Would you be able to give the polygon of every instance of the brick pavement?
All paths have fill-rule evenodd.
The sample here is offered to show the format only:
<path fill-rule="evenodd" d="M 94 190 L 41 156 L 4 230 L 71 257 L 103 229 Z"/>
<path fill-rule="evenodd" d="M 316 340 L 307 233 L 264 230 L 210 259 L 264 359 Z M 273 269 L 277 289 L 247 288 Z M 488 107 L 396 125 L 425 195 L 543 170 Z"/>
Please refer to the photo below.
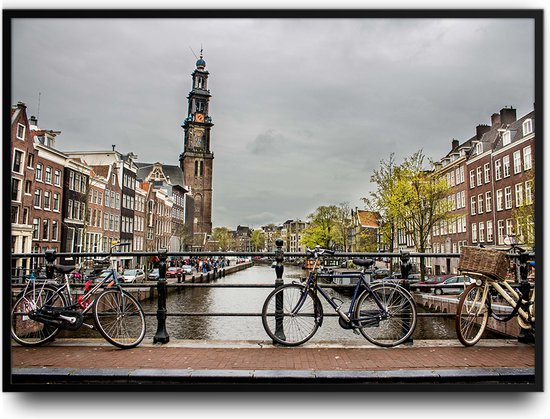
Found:
<path fill-rule="evenodd" d="M 368 346 L 346 347 L 307 345 L 295 348 L 275 347 L 269 344 L 261 345 L 254 343 L 238 345 L 227 343 L 193 345 L 183 342 L 171 342 L 165 345 L 145 343 L 134 349 L 120 350 L 112 346 L 88 341 L 83 343 L 57 343 L 35 348 L 12 346 L 12 368 L 32 368 L 36 367 L 57 368 L 171 369 L 194 370 L 260 370 L 371 371 L 485 368 L 533 368 L 535 364 L 535 345 L 520 344 L 514 341 L 502 342 L 485 342 L 469 348 L 454 343 L 436 344 L 416 342 L 412 345 L 392 348 L 381 348 Z"/>

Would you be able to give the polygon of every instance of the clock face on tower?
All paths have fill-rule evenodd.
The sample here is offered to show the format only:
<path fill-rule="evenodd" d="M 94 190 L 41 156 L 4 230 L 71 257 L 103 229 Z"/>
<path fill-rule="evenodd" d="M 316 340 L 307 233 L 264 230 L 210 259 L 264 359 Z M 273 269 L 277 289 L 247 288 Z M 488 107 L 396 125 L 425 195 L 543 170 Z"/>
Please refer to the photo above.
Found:
<path fill-rule="evenodd" d="M 204 122 L 204 114 L 201 113 L 197 113 L 195 116 L 195 120 L 198 122 Z"/>

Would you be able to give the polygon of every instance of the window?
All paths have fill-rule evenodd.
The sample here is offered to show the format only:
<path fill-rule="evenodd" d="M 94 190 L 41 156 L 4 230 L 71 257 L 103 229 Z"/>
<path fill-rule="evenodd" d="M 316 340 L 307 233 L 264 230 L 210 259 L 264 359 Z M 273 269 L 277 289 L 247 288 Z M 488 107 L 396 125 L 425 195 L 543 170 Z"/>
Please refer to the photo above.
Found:
<path fill-rule="evenodd" d="M 13 160 L 12 171 L 16 173 L 22 173 L 22 170 L 23 152 L 22 152 L 18 150 L 14 150 Z"/>
<path fill-rule="evenodd" d="M 514 224 L 513 219 L 507 219 L 506 222 L 506 234 L 507 236 L 514 235 L 515 231 L 514 230 Z"/>
<path fill-rule="evenodd" d="M 20 201 L 20 191 L 21 181 L 18 179 L 12 178 L 12 179 L 11 200 L 16 201 Z"/>
<path fill-rule="evenodd" d="M 466 207 L 465 202 L 465 191 L 461 191 L 461 206 L 462 208 Z"/>
<path fill-rule="evenodd" d="M 490 164 L 488 163 L 487 162 L 484 166 L 484 183 L 489 183 L 490 181 Z"/>
<path fill-rule="evenodd" d="M 484 222 L 480 222 L 479 225 L 478 235 L 478 239 L 480 243 L 485 241 L 485 224 Z"/>
<path fill-rule="evenodd" d="M 59 170 L 55 170 L 54 175 L 54 185 L 56 186 L 60 186 L 61 184 L 61 171 Z"/>
<path fill-rule="evenodd" d="M 511 186 L 509 186 L 504 189 L 505 201 L 505 208 L 507 209 L 511 209 L 512 207 L 512 190 Z"/>
<path fill-rule="evenodd" d="M 477 224 L 475 223 L 474 222 L 471 226 L 471 241 L 474 243 L 478 242 L 477 241 Z"/>
<path fill-rule="evenodd" d="M 34 154 L 30 153 L 28 153 L 27 158 L 27 168 L 34 169 Z"/>
<path fill-rule="evenodd" d="M 110 193 L 107 189 L 105 192 L 105 205 L 106 207 L 110 207 Z"/>
<path fill-rule="evenodd" d="M 471 215 L 475 215 L 476 213 L 476 200 L 475 196 L 472 196 L 471 199 L 470 209 L 471 211 Z"/>
<path fill-rule="evenodd" d="M 463 183 L 464 181 L 464 166 L 461 166 L 460 169 L 460 183 Z"/>
<path fill-rule="evenodd" d="M 451 186 L 455 186 L 455 176 L 454 172 L 450 172 L 450 184 Z"/>
<path fill-rule="evenodd" d="M 491 212 L 492 210 L 492 201 L 491 192 L 489 191 L 485 193 L 485 211 L 487 212 Z"/>
<path fill-rule="evenodd" d="M 532 167 L 531 148 L 531 146 L 528 146 L 523 149 L 523 153 L 524 169 L 525 171 L 531 169 Z"/>
<path fill-rule="evenodd" d="M 490 220 L 486 222 L 486 237 L 488 242 L 493 241 L 493 225 L 491 220 Z"/>
<path fill-rule="evenodd" d="M 497 225 L 498 243 L 499 245 L 504 244 L 504 236 L 505 238 L 504 229 L 504 220 L 498 220 Z"/>
<path fill-rule="evenodd" d="M 501 160 L 496 160 L 495 163 L 495 180 L 500 180 L 502 177 L 501 164 Z"/>
<path fill-rule="evenodd" d="M 49 184 L 53 183 L 52 182 L 52 168 L 48 166 L 45 170 L 45 182 Z"/>
<path fill-rule="evenodd" d="M 39 208 L 41 207 L 41 203 L 42 191 L 41 189 L 36 189 L 34 195 L 34 206 L 35 208 Z"/>
<path fill-rule="evenodd" d="M 460 193 L 461 192 L 457 192 L 455 197 L 454 200 L 456 203 L 456 208 L 459 209 L 461 208 Z"/>
<path fill-rule="evenodd" d="M 500 189 L 496 191 L 496 207 L 497 211 L 499 211 L 503 210 L 503 193 L 502 189 Z"/>
<path fill-rule="evenodd" d="M 70 190 L 74 190 L 75 182 L 75 175 L 73 171 L 69 171 L 69 188 Z"/>
<path fill-rule="evenodd" d="M 69 199 L 68 201 L 67 212 L 67 218 L 73 218 L 73 200 Z"/>
<path fill-rule="evenodd" d="M 47 241 L 49 241 L 49 220 L 45 219 L 44 219 L 42 223 L 42 240 Z"/>
<path fill-rule="evenodd" d="M 32 231 L 32 239 L 34 240 L 38 240 L 39 238 L 40 221 L 41 220 L 37 218 L 33 218 Z"/>
<path fill-rule="evenodd" d="M 515 195 L 516 207 L 524 206 L 523 205 L 523 184 L 521 183 L 515 185 Z"/>
<path fill-rule="evenodd" d="M 478 206 L 477 210 L 479 214 L 483 213 L 483 206 L 484 198 L 483 194 L 479 194 L 478 197 Z"/>
<path fill-rule="evenodd" d="M 475 154 L 478 155 L 482 154 L 483 150 L 483 146 L 481 142 L 478 142 L 476 145 L 475 150 Z"/>
<path fill-rule="evenodd" d="M 80 187 L 81 183 L 81 175 L 79 174 L 75 174 L 74 179 L 74 189 L 76 192 L 80 192 L 81 191 Z"/>
<path fill-rule="evenodd" d="M 471 170 L 470 173 L 470 188 L 474 188 L 475 186 L 475 175 L 474 170 Z"/>
<path fill-rule="evenodd" d="M 25 138 L 25 136 L 26 126 L 20 123 L 19 123 L 17 127 L 17 131 L 16 135 L 17 139 L 24 140 Z"/>
<path fill-rule="evenodd" d="M 533 124 L 531 119 L 528 119 L 524 121 L 522 126 L 523 130 L 523 135 L 525 136 L 533 132 Z"/>
<path fill-rule="evenodd" d="M 53 210 L 55 211 L 59 211 L 59 205 L 60 197 L 59 193 L 54 193 L 53 196 Z"/>
<path fill-rule="evenodd" d="M 455 173 L 456 184 L 457 186 L 460 182 L 460 168 L 456 168 Z"/>
<path fill-rule="evenodd" d="M 502 136 L 503 140 L 503 146 L 505 146 L 511 143 L 511 132 L 509 131 L 505 131 Z"/>
<path fill-rule="evenodd" d="M 58 222 L 54 220 L 52 221 L 51 236 L 51 240 L 53 241 L 57 241 L 58 239 Z"/>
<path fill-rule="evenodd" d="M 18 224 L 19 212 L 19 207 L 16 205 L 11 207 L 12 211 L 11 212 L 11 223 L 14 224 Z"/>
<path fill-rule="evenodd" d="M 529 205 L 533 203 L 533 192 L 532 188 L 533 182 L 532 180 L 529 180 L 525 182 L 525 202 L 528 206 Z"/>
<path fill-rule="evenodd" d="M 51 192 L 49 191 L 44 191 L 44 209 L 50 210 L 51 196 Z"/>
<path fill-rule="evenodd" d="M 515 174 L 517 174 L 521 172 L 521 152 L 519 151 L 517 151 L 513 153 L 514 175 Z"/>
<path fill-rule="evenodd" d="M 43 166 L 41 163 L 37 163 L 36 168 L 35 178 L 36 180 L 41 182 L 42 180 L 42 172 Z"/>
<path fill-rule="evenodd" d="M 510 156 L 504 156 L 502 160 L 503 168 L 503 177 L 505 178 L 510 176 Z"/>
<path fill-rule="evenodd" d="M 482 169 L 481 167 L 477 167 L 476 171 L 477 177 L 477 186 L 481 186 L 482 182 Z"/>
<path fill-rule="evenodd" d="M 115 193 L 114 191 L 110 191 L 110 204 L 111 208 L 115 208 Z"/>
<path fill-rule="evenodd" d="M 29 207 L 24 207 L 23 210 L 23 218 L 22 223 L 28 225 L 29 219 L 29 214 L 30 210 Z"/>

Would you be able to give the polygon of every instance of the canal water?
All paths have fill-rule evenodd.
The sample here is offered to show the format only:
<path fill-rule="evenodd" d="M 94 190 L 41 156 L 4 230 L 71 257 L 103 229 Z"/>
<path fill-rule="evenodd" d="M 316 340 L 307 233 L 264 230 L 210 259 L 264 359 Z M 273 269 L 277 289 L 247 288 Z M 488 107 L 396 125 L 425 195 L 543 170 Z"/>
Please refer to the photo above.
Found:
<path fill-rule="evenodd" d="M 167 296 L 167 313 L 184 312 L 228 313 L 261 313 L 263 303 L 272 288 L 184 288 L 180 292 L 172 291 Z M 269 339 L 262 325 L 261 316 L 248 317 L 171 316 L 167 316 L 166 327 L 171 339 L 220 340 L 251 340 L 264 341 Z M 419 317 L 412 339 L 456 339 L 454 328 L 454 319 L 442 317 Z M 354 334 L 352 330 L 345 330 L 339 326 L 337 317 L 325 317 L 322 325 L 310 342 L 336 341 L 352 344 L 363 344 L 367 341 L 360 335 Z M 216 280 L 220 284 L 274 284 L 276 276 L 274 269 L 269 266 L 258 265 Z M 297 281 L 307 273 L 299 267 L 285 265 L 283 277 L 285 283 Z M 155 336 L 157 325 L 156 316 L 147 316 L 147 336 Z M 344 301 L 343 307 L 349 307 L 350 298 L 332 289 L 327 289 L 327 293 Z M 154 301 L 141 301 L 145 312 L 156 312 L 158 305 L 156 298 Z M 322 298 L 324 314 L 335 312 Z"/>

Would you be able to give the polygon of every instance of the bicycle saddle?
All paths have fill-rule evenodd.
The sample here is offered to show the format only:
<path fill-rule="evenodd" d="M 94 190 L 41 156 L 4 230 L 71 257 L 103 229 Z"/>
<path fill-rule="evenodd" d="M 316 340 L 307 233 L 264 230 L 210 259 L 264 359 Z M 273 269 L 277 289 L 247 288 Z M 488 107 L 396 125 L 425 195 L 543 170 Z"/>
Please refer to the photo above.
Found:
<path fill-rule="evenodd" d="M 373 265 L 375 261 L 372 259 L 353 259 L 352 261 L 355 265 L 367 267 L 367 268 Z"/>
<path fill-rule="evenodd" d="M 53 265 L 53 268 L 57 271 L 61 273 L 66 274 L 72 272 L 75 268 L 77 266 L 73 265 Z"/>

